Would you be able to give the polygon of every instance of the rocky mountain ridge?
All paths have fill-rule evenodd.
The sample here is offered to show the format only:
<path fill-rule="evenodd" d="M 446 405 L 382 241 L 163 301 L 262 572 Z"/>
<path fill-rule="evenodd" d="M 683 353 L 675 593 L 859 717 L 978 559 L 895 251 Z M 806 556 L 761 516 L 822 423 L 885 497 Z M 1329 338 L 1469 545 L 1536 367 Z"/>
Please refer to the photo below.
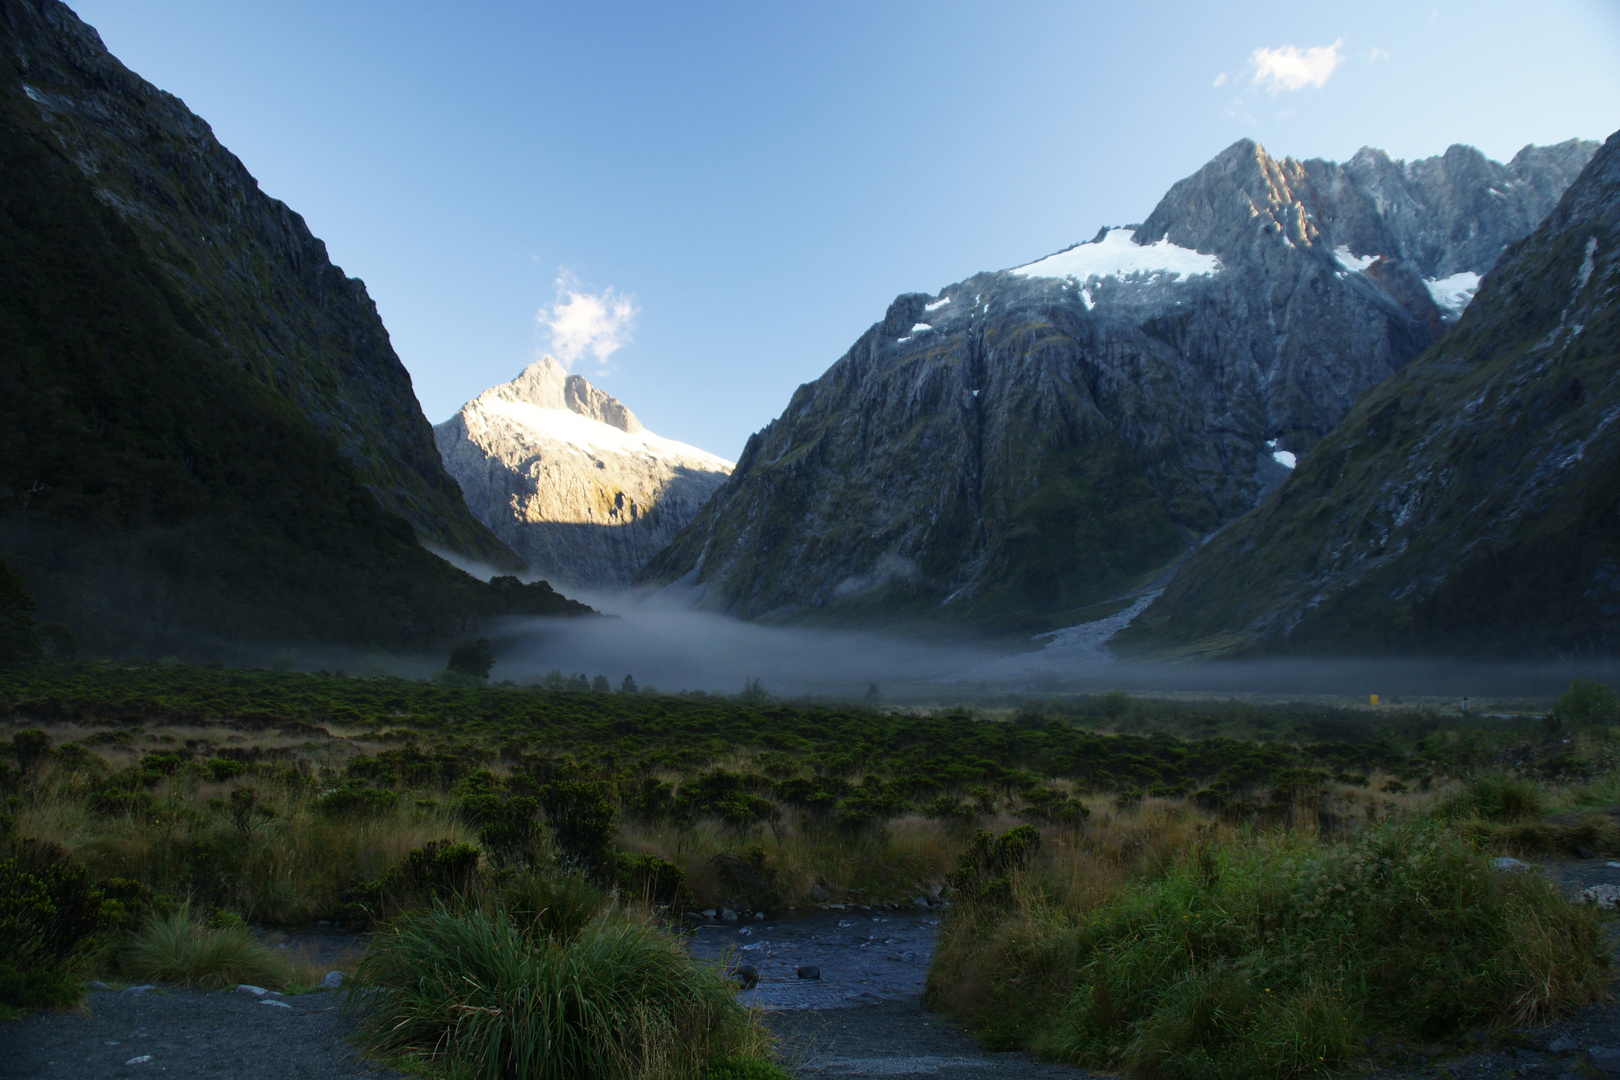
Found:
<path fill-rule="evenodd" d="M 1613 655 L 1620 646 L 1620 420 L 1620 386 L 1614 370 L 1620 351 L 1620 133 L 1609 138 L 1542 225 L 1502 256 L 1453 332 L 1405 369 L 1370 392 L 1263 505 L 1218 535 L 1182 568 L 1161 597 L 1116 639 L 1124 652 L 1190 655 L 1266 652 L 1443 654 L 1517 656 Z"/>
<path fill-rule="evenodd" d="M 527 560 L 534 571 L 564 585 L 617 588 L 630 585 L 646 562 L 672 540 L 732 472 L 733 464 L 699 449 L 649 433 L 626 406 L 546 355 L 508 383 L 489 389 L 434 429 L 439 452 L 464 493 L 468 506 L 493 532 Z"/>
<path fill-rule="evenodd" d="M 905 294 L 819 379 L 798 389 L 782 416 L 750 440 L 729 482 L 644 574 L 700 605 L 746 618 L 956 623 L 1020 633 L 1107 614 L 1119 596 L 1172 566 L 1195 539 L 1242 515 L 1345 415 L 1357 398 L 1434 343 L 1467 300 L 1472 279 L 1545 214 L 1597 145 L 1575 142 L 1525 150 L 1502 166 L 1463 146 L 1421 162 L 1401 163 L 1368 149 L 1343 164 L 1277 158 L 1245 139 L 1172 188 L 1140 227 L 1102 230 L 1094 240 L 1012 270 L 980 274 L 931 294 Z"/>

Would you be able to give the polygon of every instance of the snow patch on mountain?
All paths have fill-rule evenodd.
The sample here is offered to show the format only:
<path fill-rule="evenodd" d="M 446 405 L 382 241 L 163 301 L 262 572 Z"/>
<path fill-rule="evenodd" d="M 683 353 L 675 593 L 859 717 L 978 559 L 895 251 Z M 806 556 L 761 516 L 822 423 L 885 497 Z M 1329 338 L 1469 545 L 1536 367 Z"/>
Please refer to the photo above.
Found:
<path fill-rule="evenodd" d="M 565 409 L 545 408 L 526 402 L 493 397 L 481 403 L 486 413 L 507 418 L 531 434 L 576 448 L 587 453 L 604 452 L 612 454 L 681 459 L 695 465 L 707 466 L 713 471 L 730 472 L 735 464 L 688 444 L 658 436 L 643 428 L 633 433 L 627 433 L 612 426 Z"/>
<path fill-rule="evenodd" d="M 1112 277 L 1122 279 L 1163 275 L 1171 279 L 1218 273 L 1222 266 L 1216 256 L 1175 245 L 1164 239 L 1148 244 L 1136 243 L 1134 230 L 1117 228 L 1108 230 L 1095 241 L 1078 245 L 1035 262 L 1012 269 L 1010 273 L 1025 277 L 1071 278 L 1080 282 Z"/>
<path fill-rule="evenodd" d="M 1433 298 L 1435 303 L 1449 319 L 1453 320 L 1460 316 L 1474 296 L 1481 279 L 1480 275 L 1471 271 L 1465 271 L 1439 279 L 1425 279 L 1424 283 Z"/>

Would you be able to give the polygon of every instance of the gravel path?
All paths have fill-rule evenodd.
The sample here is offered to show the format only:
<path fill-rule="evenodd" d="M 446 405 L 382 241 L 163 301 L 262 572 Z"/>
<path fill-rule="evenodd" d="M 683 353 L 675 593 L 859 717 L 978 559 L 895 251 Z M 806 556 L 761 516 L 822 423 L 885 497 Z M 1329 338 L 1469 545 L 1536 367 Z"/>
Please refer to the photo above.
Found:
<path fill-rule="evenodd" d="M 164 1075 L 241 1080 L 379 1080 L 403 1077 L 398 1071 L 375 1069 L 359 1059 L 344 1037 L 349 1028 L 339 1011 L 342 995 L 324 992 L 287 997 L 268 995 L 262 999 L 246 992 L 206 992 L 168 989 L 91 992 L 80 1011 L 42 1013 L 0 1026 L 0 1079 L 77 1080 Z"/>

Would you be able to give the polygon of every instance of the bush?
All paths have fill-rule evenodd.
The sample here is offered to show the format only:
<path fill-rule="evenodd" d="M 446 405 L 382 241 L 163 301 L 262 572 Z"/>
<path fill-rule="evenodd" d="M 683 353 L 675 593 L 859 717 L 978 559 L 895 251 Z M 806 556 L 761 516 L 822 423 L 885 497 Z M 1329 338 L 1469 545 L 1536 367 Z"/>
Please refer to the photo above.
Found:
<path fill-rule="evenodd" d="M 1452 817 L 1475 816 L 1488 821 L 1505 823 L 1531 821 L 1542 816 L 1546 808 L 1545 792 L 1534 781 L 1493 773 L 1474 778 L 1442 804 L 1442 813 Z"/>
<path fill-rule="evenodd" d="M 1370 1030 L 1428 1039 L 1491 1023 L 1528 1024 L 1597 999 L 1608 989 L 1608 953 L 1595 910 L 1573 906 L 1542 876 L 1495 874 L 1484 855 L 1441 821 L 1425 819 L 1386 823 L 1345 844 L 1247 837 L 1222 845 L 1208 844 L 1151 880 L 1141 880 L 1082 908 L 1055 908 L 1029 890 L 1016 890 L 1013 910 L 951 915 L 929 978 L 929 1001 L 966 1019 L 990 1045 L 1027 1047 L 1067 1062 L 1164 1078 L 1316 1075 L 1348 1062 Z"/>
<path fill-rule="evenodd" d="M 1586 679 L 1575 679 L 1565 693 L 1559 697 L 1555 703 L 1551 716 L 1556 721 L 1580 725 L 1611 724 L 1620 722 L 1620 698 L 1608 684 Z"/>
<path fill-rule="evenodd" d="M 4 958 L 0 960 L 0 1006 L 15 1008 L 61 1007 L 77 1001 L 80 990 L 71 970 L 87 958 L 108 933 L 123 925 L 143 897 L 140 887 L 116 878 L 101 889 L 90 884 L 85 867 L 71 860 L 63 849 L 55 845 L 26 839 L 18 843 L 12 856 L 0 862 L 0 942 L 4 942 Z"/>
<path fill-rule="evenodd" d="M 244 923 L 218 920 L 226 925 L 211 928 L 198 920 L 187 903 L 165 915 L 151 918 L 120 953 L 120 968 L 132 978 L 218 990 L 246 983 L 272 988 L 284 987 L 292 979 L 293 969 L 288 959 L 257 943 Z"/>
<path fill-rule="evenodd" d="M 312 804 L 316 812 L 328 817 L 359 817 L 379 814 L 390 810 L 397 804 L 398 796 L 394 791 L 352 784 L 348 784 L 317 797 Z"/>
<path fill-rule="evenodd" d="M 480 638 L 474 641 L 463 642 L 453 646 L 447 665 L 447 671 L 481 680 L 487 679 L 494 662 L 492 646 L 488 639 Z"/>
<path fill-rule="evenodd" d="M 538 796 L 564 869 L 577 870 L 595 878 L 603 878 L 611 872 L 613 842 L 617 831 L 617 815 L 614 806 L 607 800 L 605 788 L 599 784 L 578 781 L 558 780 L 540 786 Z"/>
<path fill-rule="evenodd" d="M 618 852 L 615 857 L 615 876 L 627 895 L 678 912 L 691 907 L 694 901 L 687 885 L 685 870 L 675 863 L 653 854 Z"/>
<path fill-rule="evenodd" d="M 561 942 L 571 940 L 601 911 L 606 899 L 604 892 L 578 873 L 551 874 L 537 873 L 521 876 L 513 880 L 504 891 L 504 905 L 508 913 L 530 937 L 539 936 Z"/>
<path fill-rule="evenodd" d="M 1038 829 L 1031 825 L 1021 825 L 995 838 L 983 829 L 978 830 L 961 857 L 957 871 L 950 877 L 950 884 L 962 903 L 992 904 L 1007 901 L 1011 896 L 1012 876 L 1027 868 L 1040 846 L 1041 838 Z"/>
<path fill-rule="evenodd" d="M 749 1018 L 734 1000 L 732 988 L 714 968 L 693 962 L 676 940 L 622 916 L 597 918 L 566 942 L 527 933 L 504 911 L 453 910 L 439 906 L 398 921 L 358 962 L 355 985 L 376 992 L 351 994 L 346 1005 L 357 1014 L 359 1039 L 372 1052 L 422 1061 L 459 1076 L 490 1079 L 587 1080 L 600 1077 L 649 1077 L 696 1072 L 709 1060 L 730 1058 L 749 1037 Z"/>

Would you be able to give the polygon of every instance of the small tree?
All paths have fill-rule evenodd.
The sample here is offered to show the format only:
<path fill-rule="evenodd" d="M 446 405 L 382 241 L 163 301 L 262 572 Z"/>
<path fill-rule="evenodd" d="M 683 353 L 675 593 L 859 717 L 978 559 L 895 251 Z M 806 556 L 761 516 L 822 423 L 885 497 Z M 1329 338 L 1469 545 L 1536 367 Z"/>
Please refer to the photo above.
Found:
<path fill-rule="evenodd" d="M 880 696 L 879 686 L 875 682 L 870 683 L 863 697 L 863 704 L 868 708 L 876 708 L 879 702 Z"/>
<path fill-rule="evenodd" d="M 1620 699 L 1611 687 L 1604 683 L 1582 678 L 1573 680 L 1568 690 L 1558 698 L 1554 706 L 1553 714 L 1559 721 L 1579 725 L 1608 724 L 1620 722 Z"/>
<path fill-rule="evenodd" d="M 627 694 L 635 694 L 639 692 L 638 686 L 632 675 L 626 674 L 620 685 L 620 692 Z"/>
<path fill-rule="evenodd" d="M 488 639 L 481 638 L 473 641 L 459 643 L 452 649 L 447 666 L 450 671 L 486 680 L 494 663 L 492 645 Z"/>
<path fill-rule="evenodd" d="M 11 572 L 4 562 L 0 560 L 0 664 L 23 662 L 38 659 L 41 654 L 41 646 L 34 620 L 36 608 L 21 579 Z"/>
<path fill-rule="evenodd" d="M 742 702 L 753 704 L 761 704 L 769 700 L 770 695 L 764 688 L 761 680 L 757 678 L 746 679 L 743 690 L 738 696 Z"/>
<path fill-rule="evenodd" d="M 541 679 L 541 685 L 548 691 L 560 692 L 567 688 L 567 678 L 560 669 L 553 669 Z"/>
<path fill-rule="evenodd" d="M 598 674 L 591 683 L 591 690 L 596 693 L 606 694 L 611 692 L 611 687 L 606 675 Z"/>

